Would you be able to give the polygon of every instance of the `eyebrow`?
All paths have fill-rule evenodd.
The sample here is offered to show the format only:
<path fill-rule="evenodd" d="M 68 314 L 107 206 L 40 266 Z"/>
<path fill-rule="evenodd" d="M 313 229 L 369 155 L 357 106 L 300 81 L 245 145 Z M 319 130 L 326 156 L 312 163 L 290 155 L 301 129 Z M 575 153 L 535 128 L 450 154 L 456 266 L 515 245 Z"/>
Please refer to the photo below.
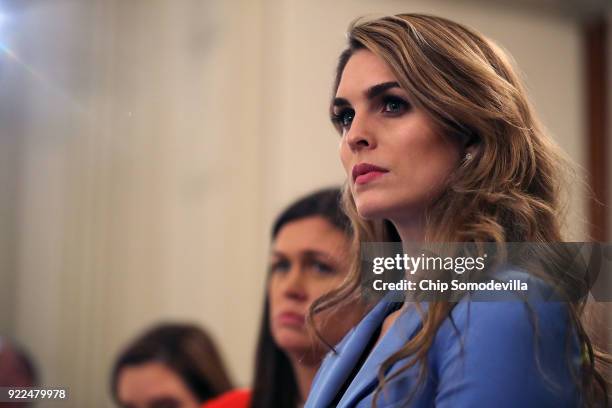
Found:
<path fill-rule="evenodd" d="M 302 251 L 299 253 L 303 256 L 310 258 L 314 258 L 318 257 L 328 259 L 332 258 L 331 257 L 330 255 L 324 252 L 315 250 L 305 250 L 307 251 Z M 281 258 L 285 258 L 286 256 L 283 252 L 274 250 L 271 253 L 272 256 L 280 257 Z"/>
<path fill-rule="evenodd" d="M 400 88 L 400 84 L 395 81 L 390 81 L 374 85 L 367 89 L 364 93 L 367 99 L 373 99 L 387 90 L 393 88 Z M 351 106 L 348 100 L 340 97 L 336 97 L 332 102 L 332 106 Z"/>

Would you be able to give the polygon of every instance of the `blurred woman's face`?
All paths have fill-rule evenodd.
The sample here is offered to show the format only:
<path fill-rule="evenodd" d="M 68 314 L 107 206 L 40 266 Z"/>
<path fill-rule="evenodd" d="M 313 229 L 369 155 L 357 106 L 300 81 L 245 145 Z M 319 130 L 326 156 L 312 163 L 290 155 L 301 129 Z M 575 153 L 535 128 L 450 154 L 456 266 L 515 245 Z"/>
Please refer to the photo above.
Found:
<path fill-rule="evenodd" d="M 122 407 L 129 408 L 198 408 L 201 404 L 178 375 L 164 364 L 156 362 L 151 362 L 122 368 L 117 380 L 117 396 Z"/>
<path fill-rule="evenodd" d="M 290 222 L 281 228 L 273 242 L 270 260 L 270 271 L 268 289 L 270 326 L 273 338 L 279 347 L 289 354 L 303 359 L 320 357 L 323 349 L 307 329 L 305 321 L 311 303 L 340 284 L 348 272 L 348 258 L 349 240 L 345 234 L 322 217 L 313 216 Z M 339 341 L 349 327 L 346 323 L 347 319 L 345 315 L 341 324 L 332 324 L 334 319 L 330 317 L 328 323 L 320 326 L 321 335 L 332 344 Z"/>
<path fill-rule="evenodd" d="M 440 134 L 431 118 L 423 111 L 415 108 L 409 103 L 409 95 L 401 87 L 387 64 L 379 57 L 367 50 L 358 50 L 350 58 L 344 69 L 332 107 L 333 119 L 342 130 L 340 155 L 357 209 L 361 216 L 368 219 L 389 219 L 396 223 L 404 223 L 422 215 L 429 203 L 443 191 L 446 181 L 458 164 L 462 150 L 459 142 Z"/>

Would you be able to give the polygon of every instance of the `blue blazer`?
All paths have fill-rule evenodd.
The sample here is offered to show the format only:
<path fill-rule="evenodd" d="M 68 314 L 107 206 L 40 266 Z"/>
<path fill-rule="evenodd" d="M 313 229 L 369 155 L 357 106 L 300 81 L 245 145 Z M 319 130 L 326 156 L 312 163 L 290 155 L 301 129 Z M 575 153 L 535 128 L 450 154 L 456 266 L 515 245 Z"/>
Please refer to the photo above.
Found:
<path fill-rule="evenodd" d="M 413 367 L 387 383 L 377 400 L 378 408 L 413 407 L 462 408 L 466 407 L 501 408 L 532 407 L 543 408 L 578 407 L 580 403 L 578 388 L 572 377 L 570 365 L 579 373 L 580 355 L 576 337 L 568 334 L 568 312 L 566 303 L 541 301 L 531 305 L 531 313 L 523 301 L 482 302 L 463 300 L 456 305 L 451 314 L 452 319 L 447 318 L 438 330 L 428 355 L 427 376 L 422 386 L 417 389 L 418 367 Z M 382 363 L 409 340 L 421 325 L 420 315 L 412 306 L 405 308 L 384 336 L 371 351 L 360 368 L 356 367 L 366 347 L 378 330 L 386 316 L 398 308 L 388 301 L 388 296 L 374 307 L 344 338 L 336 347 L 337 354 L 329 352 L 316 375 L 305 408 L 340 407 L 371 407 L 374 394 L 378 384 L 377 374 Z M 407 360 L 400 360 L 387 371 L 387 377 L 405 364 Z M 535 337 L 530 317 L 537 320 L 537 333 Z M 345 390 L 338 401 L 332 404 L 341 389 Z"/>

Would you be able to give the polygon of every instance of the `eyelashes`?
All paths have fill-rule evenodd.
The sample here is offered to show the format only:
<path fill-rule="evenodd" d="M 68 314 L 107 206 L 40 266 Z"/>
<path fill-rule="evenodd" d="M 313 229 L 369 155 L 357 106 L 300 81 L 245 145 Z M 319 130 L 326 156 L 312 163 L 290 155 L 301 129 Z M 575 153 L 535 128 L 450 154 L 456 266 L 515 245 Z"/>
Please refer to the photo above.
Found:
<path fill-rule="evenodd" d="M 329 264 L 325 262 L 315 261 L 313 261 L 311 266 L 319 273 L 322 274 L 334 274 L 335 272 L 335 268 Z"/>
<path fill-rule="evenodd" d="M 314 259 L 309 260 L 305 260 L 301 261 L 304 267 L 314 271 L 322 275 L 331 275 L 336 273 L 336 268 L 331 264 L 327 262 Z M 288 260 L 280 260 L 272 263 L 268 268 L 268 273 L 287 273 L 291 268 L 291 262 Z"/>
<path fill-rule="evenodd" d="M 274 261 L 270 266 L 269 264 L 268 273 L 278 272 L 282 272 L 286 271 L 290 268 L 290 264 L 288 261 L 284 260 Z"/>
<path fill-rule="evenodd" d="M 410 104 L 406 101 L 399 97 L 390 95 L 383 98 L 383 112 L 390 114 L 402 114 L 410 109 Z"/>
<path fill-rule="evenodd" d="M 393 95 L 385 95 L 380 98 L 380 103 L 376 107 L 379 112 L 388 117 L 398 117 L 410 111 L 411 109 L 411 104 L 403 98 Z M 349 129 L 355 116 L 355 110 L 349 106 L 345 106 L 337 111 L 333 111 L 330 118 L 332 122 L 339 130 L 343 132 Z"/>
<path fill-rule="evenodd" d="M 336 113 L 332 113 L 331 120 L 334 125 L 341 128 L 345 128 L 349 127 L 354 117 L 355 113 L 353 109 L 345 108 Z"/>

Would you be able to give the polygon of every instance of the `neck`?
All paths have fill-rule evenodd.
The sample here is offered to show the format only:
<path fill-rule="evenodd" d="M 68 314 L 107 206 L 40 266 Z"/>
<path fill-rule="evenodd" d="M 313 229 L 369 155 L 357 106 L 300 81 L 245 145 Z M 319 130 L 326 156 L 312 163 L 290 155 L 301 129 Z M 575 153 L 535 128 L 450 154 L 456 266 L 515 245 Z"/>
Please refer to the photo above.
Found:
<path fill-rule="evenodd" d="M 401 239 L 404 244 L 412 242 L 423 242 L 425 238 L 425 232 L 424 223 L 422 219 L 409 218 L 397 221 L 391 220 L 396 229 Z"/>
<path fill-rule="evenodd" d="M 316 363 L 308 361 L 306 358 L 298 358 L 292 355 L 290 358 L 299 393 L 299 406 L 303 406 L 311 387 L 315 375 L 320 365 L 320 359 Z"/>

